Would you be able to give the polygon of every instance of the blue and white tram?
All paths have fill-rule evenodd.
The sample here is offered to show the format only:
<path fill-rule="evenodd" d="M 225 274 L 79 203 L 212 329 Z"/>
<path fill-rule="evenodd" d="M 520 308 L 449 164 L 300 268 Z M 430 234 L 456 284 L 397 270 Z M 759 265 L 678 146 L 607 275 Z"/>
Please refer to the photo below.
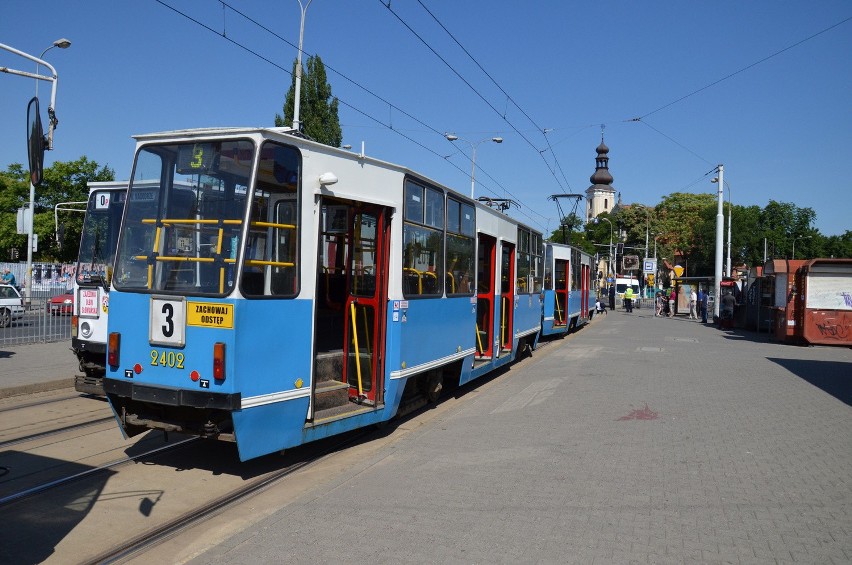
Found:
<path fill-rule="evenodd" d="M 105 391 L 121 427 L 128 436 L 154 428 L 234 441 L 243 460 L 386 420 L 423 399 L 437 397 L 444 382 L 464 383 L 514 359 L 521 349 L 535 346 L 541 328 L 541 235 L 503 215 L 404 168 L 295 137 L 283 130 L 226 128 L 168 132 L 137 137 L 136 157 L 116 257 L 112 287 Z M 159 190 L 146 189 L 145 198 L 133 198 L 138 184 L 159 178 Z"/>
<path fill-rule="evenodd" d="M 595 296 L 591 289 L 592 258 L 589 254 L 571 246 L 546 241 L 544 264 L 544 306 L 542 324 L 542 336 L 561 335 L 590 321 L 595 311 Z"/>

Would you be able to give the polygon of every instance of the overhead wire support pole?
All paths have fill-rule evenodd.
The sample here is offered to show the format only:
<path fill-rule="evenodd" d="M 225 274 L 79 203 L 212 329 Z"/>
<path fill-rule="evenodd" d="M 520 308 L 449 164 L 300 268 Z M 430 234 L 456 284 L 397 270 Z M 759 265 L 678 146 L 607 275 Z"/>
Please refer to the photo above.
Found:
<path fill-rule="evenodd" d="M 295 131 L 300 131 L 300 99 L 302 72 L 302 52 L 303 42 L 304 24 L 307 9 L 313 0 L 307 0 L 307 4 L 303 5 L 301 0 L 297 0 L 300 6 L 301 14 L 298 51 L 297 52 L 297 63 L 295 71 L 294 106 L 294 113 L 292 127 Z"/>
<path fill-rule="evenodd" d="M 576 210 L 580 200 L 583 198 L 583 194 L 552 194 L 548 198 L 556 203 L 558 212 L 560 217 L 560 223 L 563 239 L 563 243 L 570 244 L 570 240 L 565 235 L 565 231 L 566 219 L 570 219 L 565 214 L 560 203 L 560 199 L 571 199 L 575 200 L 570 217 L 571 221 L 576 215 Z M 570 227 L 573 231 L 573 222 Z"/>
<path fill-rule="evenodd" d="M 717 216 L 716 217 L 716 233 L 714 282 L 716 297 L 714 301 L 714 317 L 718 318 L 720 311 L 721 288 L 722 276 L 723 250 L 723 239 L 724 217 L 723 210 L 724 188 L 724 180 L 723 176 L 724 172 L 723 165 L 719 163 L 718 168 Z"/>

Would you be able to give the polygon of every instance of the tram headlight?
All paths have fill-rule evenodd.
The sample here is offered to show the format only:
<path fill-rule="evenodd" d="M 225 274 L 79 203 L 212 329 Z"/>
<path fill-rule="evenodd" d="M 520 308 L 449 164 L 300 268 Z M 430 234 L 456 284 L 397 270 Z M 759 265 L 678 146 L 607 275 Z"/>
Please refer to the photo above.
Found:
<path fill-rule="evenodd" d="M 92 329 L 89 323 L 84 321 L 80 325 L 80 332 L 82 337 L 88 339 L 92 334 Z"/>

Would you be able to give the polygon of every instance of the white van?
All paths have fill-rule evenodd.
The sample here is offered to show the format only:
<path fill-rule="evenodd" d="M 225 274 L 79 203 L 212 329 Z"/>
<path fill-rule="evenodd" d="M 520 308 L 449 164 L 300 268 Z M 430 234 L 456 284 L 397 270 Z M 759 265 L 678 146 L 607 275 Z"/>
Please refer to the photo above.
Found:
<path fill-rule="evenodd" d="M 638 298 L 640 294 L 639 280 L 634 277 L 629 277 L 627 278 L 616 278 L 616 293 L 619 298 L 623 298 L 623 296 L 628 287 L 629 286 L 633 288 L 634 298 Z"/>

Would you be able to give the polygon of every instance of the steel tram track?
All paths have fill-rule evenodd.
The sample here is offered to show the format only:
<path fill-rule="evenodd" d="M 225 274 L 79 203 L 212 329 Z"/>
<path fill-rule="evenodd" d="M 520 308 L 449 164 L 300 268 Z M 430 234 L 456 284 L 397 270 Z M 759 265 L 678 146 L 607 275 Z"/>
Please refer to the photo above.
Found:
<path fill-rule="evenodd" d="M 91 396 L 77 392 L 73 393 L 73 394 L 56 398 L 35 401 L 16 405 L 8 407 L 0 408 L 0 414 L 19 410 L 47 405 L 77 399 L 81 397 Z M 101 400 L 93 396 L 91 398 L 95 400 Z"/>
<path fill-rule="evenodd" d="M 0 508 L 47 491 L 103 472 L 109 469 L 145 458 L 153 455 L 157 455 L 200 441 L 199 437 L 190 437 L 165 446 L 160 447 L 135 455 L 122 458 L 79 473 L 47 482 L 4 497 L 0 499 Z"/>
<path fill-rule="evenodd" d="M 4 449 L 16 445 L 27 442 L 45 438 L 52 436 L 101 424 L 114 420 L 113 415 L 99 419 L 70 425 L 54 429 L 25 436 L 4 442 L 0 442 L 0 449 Z"/>

